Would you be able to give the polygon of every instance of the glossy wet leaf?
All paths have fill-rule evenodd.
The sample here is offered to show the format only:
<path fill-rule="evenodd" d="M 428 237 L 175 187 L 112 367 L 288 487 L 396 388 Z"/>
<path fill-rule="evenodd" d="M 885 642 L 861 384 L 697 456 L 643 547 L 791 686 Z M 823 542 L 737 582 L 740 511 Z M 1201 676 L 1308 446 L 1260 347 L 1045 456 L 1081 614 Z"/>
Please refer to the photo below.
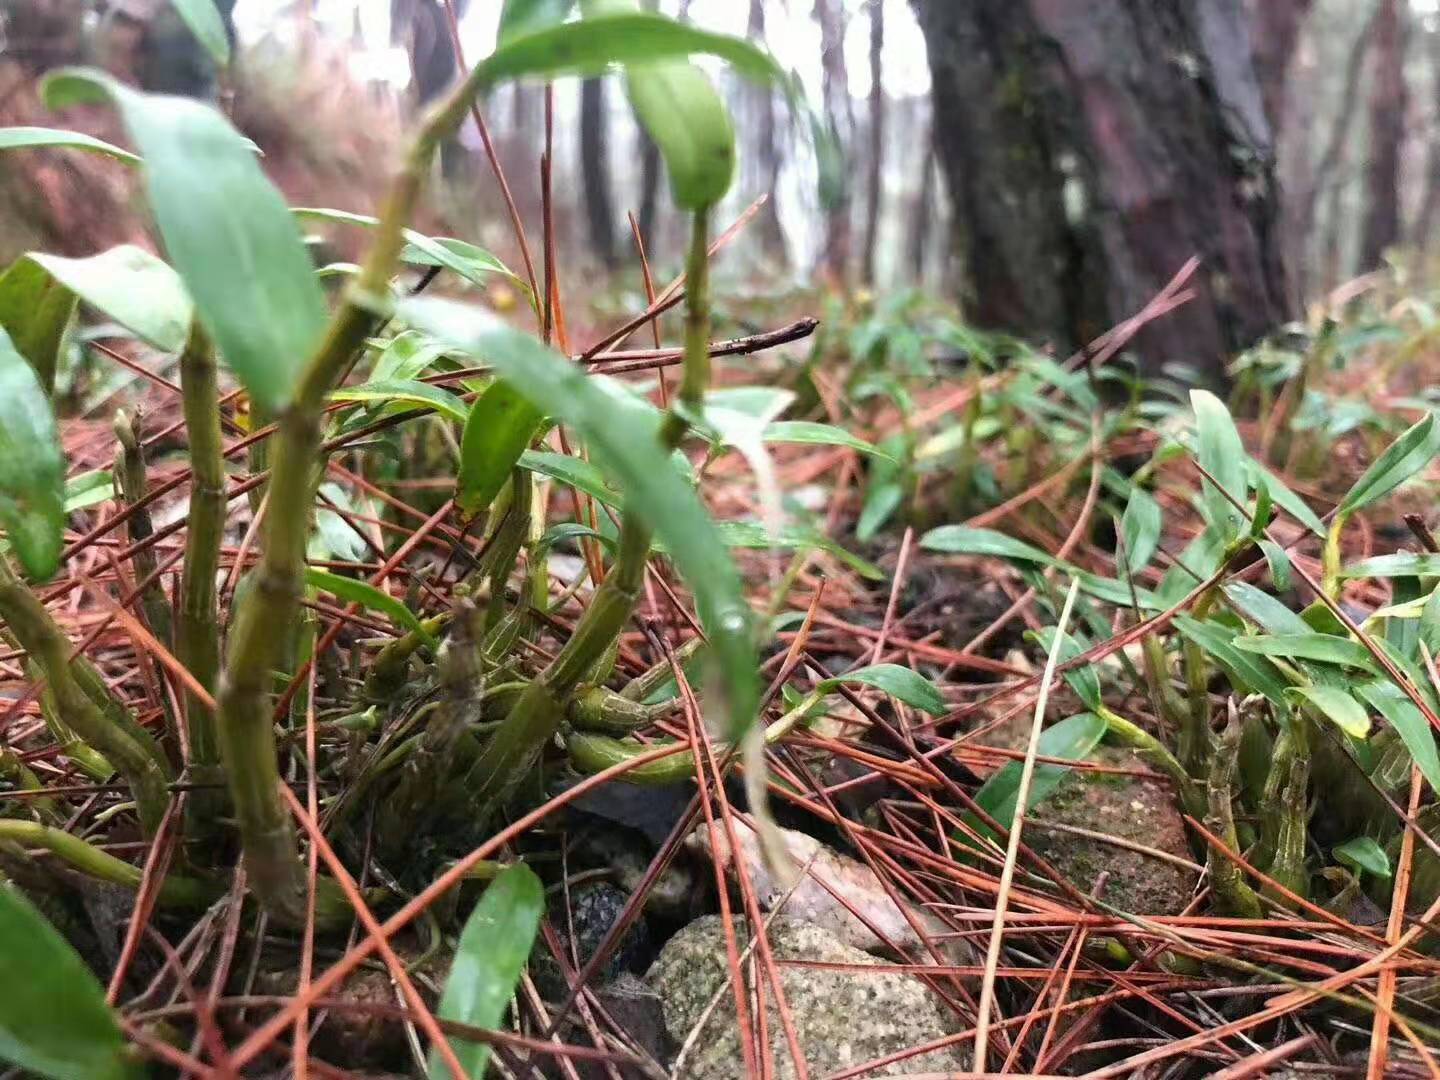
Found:
<path fill-rule="evenodd" d="M 621 501 L 619 492 L 607 482 L 601 470 L 592 464 L 580 458 L 548 451 L 534 451 L 528 450 L 521 453 L 518 464 L 523 468 L 558 481 L 574 488 L 609 506 L 618 507 Z"/>
<path fill-rule="evenodd" d="M 1237 649 L 1268 656 L 1300 659 L 1376 671 L 1376 661 L 1360 642 L 1321 633 L 1305 633 L 1304 634 L 1280 635 L 1237 636 L 1232 642 Z"/>
<path fill-rule="evenodd" d="M 468 410 L 464 402 L 455 395 L 437 386 L 413 380 L 385 380 L 368 382 L 357 386 L 340 388 L 330 393 L 331 400 L 377 404 L 389 404 L 396 403 L 430 408 L 447 419 L 460 423 L 466 422 Z"/>
<path fill-rule="evenodd" d="M 1106 720 L 1087 711 L 1065 719 L 1042 732 L 1037 747 L 1038 757 L 1077 762 L 1085 761 L 1100 743 L 1107 729 Z M 975 802 L 993 818 L 1008 829 L 1014 818 L 1023 764 L 1012 760 L 991 776 L 975 794 Z M 1039 760 L 1033 771 L 1026 807 L 1027 813 L 1045 800 L 1070 773 L 1069 767 Z M 980 835 L 993 837 L 995 833 L 972 813 L 964 818 Z M 957 834 L 957 839 L 964 843 L 966 839 Z"/>
<path fill-rule="evenodd" d="M 7 332 L 14 347 L 30 363 L 47 395 L 53 391 L 62 339 L 77 306 L 74 295 L 31 260 L 21 257 L 0 275 L 0 328 Z"/>
<path fill-rule="evenodd" d="M 30 253 L 25 258 L 92 308 L 162 352 L 177 352 L 184 347 L 192 321 L 193 306 L 179 275 L 164 261 L 134 245 L 121 245 L 89 257 L 75 259 L 40 253 Z"/>
<path fill-rule="evenodd" d="M 1359 871 L 1363 871 L 1382 879 L 1388 880 L 1393 876 L 1389 857 L 1383 848 L 1373 838 L 1366 836 L 1358 836 L 1334 847 L 1333 853 L 1337 860 Z"/>
<path fill-rule="evenodd" d="M 1292 579 L 1292 565 L 1288 555 L 1284 548 L 1270 540 L 1262 539 L 1257 542 L 1266 559 L 1274 586 L 1279 591 L 1284 592 L 1290 590 Z"/>
<path fill-rule="evenodd" d="M 0 127 L 0 149 L 57 148 L 73 149 L 106 155 L 131 165 L 141 164 L 141 159 L 135 154 L 97 138 L 80 132 L 35 126 Z"/>
<path fill-rule="evenodd" d="M 114 479 L 110 470 L 94 470 L 71 477 L 66 480 L 63 491 L 63 505 L 64 513 L 68 514 L 111 499 L 114 493 Z"/>
<path fill-rule="evenodd" d="M 1227 597 L 1240 611 L 1243 616 L 1273 634 L 1302 634 L 1310 632 L 1311 628 L 1299 614 L 1294 612 L 1273 596 L 1246 582 L 1235 581 L 1224 584 L 1223 590 Z"/>
<path fill-rule="evenodd" d="M 1388 679 L 1358 683 L 1355 691 L 1393 727 L 1433 790 L 1440 791 L 1440 754 L 1437 750 L 1435 733 L 1424 715 L 1404 691 Z"/>
<path fill-rule="evenodd" d="M 822 682 L 819 689 L 826 690 L 840 684 L 859 684 L 878 689 L 913 707 L 934 715 L 942 715 L 950 708 L 933 682 L 911 669 L 896 664 L 884 663 L 861 668 Z"/>
<path fill-rule="evenodd" d="M 435 1014 L 440 1018 L 490 1030 L 499 1029 L 530 955 L 546 904 L 543 883 L 528 866 L 519 863 L 502 870 L 489 885 L 467 919 Z M 491 1054 L 489 1045 L 451 1036 L 448 1041 L 471 1080 L 482 1080 Z M 452 1080 L 452 1075 L 441 1056 L 432 1048 L 426 1063 L 429 1080 Z"/>
<path fill-rule="evenodd" d="M 1125 559 L 1131 574 L 1137 574 L 1147 566 L 1157 550 L 1161 536 L 1163 522 L 1161 510 L 1153 496 L 1140 487 L 1133 487 L 1121 521 L 1121 528 L 1125 546 Z"/>
<path fill-rule="evenodd" d="M 497 381 L 489 386 L 472 405 L 462 434 L 460 462 L 456 485 L 456 500 L 461 512 L 472 516 L 487 508 L 499 493 L 522 454 L 534 438 L 542 416 L 526 399 L 507 382 Z"/>
<path fill-rule="evenodd" d="M 1202 487 L 1207 518 L 1212 525 L 1218 527 L 1227 541 L 1244 530 L 1245 517 L 1230 500 L 1244 506 L 1248 493 L 1247 454 L 1229 411 L 1222 401 L 1208 390 L 1191 390 L 1190 397 L 1196 420 L 1196 452 L 1198 461 L 1215 481 L 1203 480 Z M 1216 484 L 1230 495 L 1229 500 L 1216 488 Z"/>
<path fill-rule="evenodd" d="M 1247 458 L 1247 467 L 1253 486 L 1266 491 L 1273 502 L 1317 535 L 1324 536 L 1326 531 L 1323 521 L 1307 504 L 1266 467 L 1252 458 Z"/>
<path fill-rule="evenodd" d="M 766 442 L 841 446 L 850 448 L 873 457 L 889 458 L 888 454 L 873 444 L 850 433 L 842 428 L 832 425 L 806 421 L 774 421 L 765 427 L 763 437 Z"/>
<path fill-rule="evenodd" d="M 849 551 L 837 542 L 814 529 L 789 523 L 776 532 L 769 532 L 761 522 L 719 522 L 716 526 L 726 544 L 731 547 L 755 549 L 776 548 L 799 550 L 814 548 L 830 554 L 870 580 L 885 580 L 885 573 L 873 563 Z"/>
<path fill-rule="evenodd" d="M 223 20 L 213 0 L 171 0 L 175 9 L 195 37 L 218 66 L 222 68 L 228 65 L 230 57 L 230 45 Z"/>
<path fill-rule="evenodd" d="M 1424 469 L 1440 449 L 1440 434 L 1433 414 L 1428 414 L 1395 440 L 1355 483 L 1342 501 L 1337 511 L 1340 516 L 1347 516 L 1375 502 Z"/>
<path fill-rule="evenodd" d="M 50 578 L 58 568 L 64 525 L 63 490 L 65 467 L 58 431 L 48 399 L 33 369 L 14 347 L 8 336 L 0 329 L 0 524 L 27 575 L 38 582 Z"/>
<path fill-rule="evenodd" d="M 1201 621 L 1185 616 L 1177 616 L 1174 621 L 1175 628 L 1185 637 L 1197 645 L 1228 673 L 1233 684 L 1240 683 L 1236 688 L 1262 693 L 1267 699 L 1288 712 L 1291 703 L 1287 695 L 1288 683 L 1271 662 L 1264 656 L 1235 647 L 1240 639 L 1232 629 L 1210 620 Z"/>
<path fill-rule="evenodd" d="M 749 606 L 744 600 L 737 572 L 722 538 L 689 484 L 673 468 L 665 467 L 655 411 L 600 386 L 579 367 L 546 347 L 534 338 L 503 324 L 484 311 L 447 301 L 421 298 L 401 303 L 401 317 L 459 351 L 486 361 L 538 409 L 565 423 L 585 440 L 599 464 L 620 482 L 628 509 L 636 512 L 655 530 L 693 594 L 717 664 L 732 736 L 754 721 L 759 694 Z"/>
<path fill-rule="evenodd" d="M 0 883 L 0 979 L 8 989 L 0 998 L 0 1059 L 38 1076 L 64 1080 L 125 1080 L 142 1076 L 141 1070 L 130 1061 L 120 1029 L 105 1001 L 105 992 L 78 954 L 16 888 Z"/>
<path fill-rule="evenodd" d="M 1397 553 L 1365 559 L 1343 568 L 1341 577 L 1350 578 L 1374 577 L 1380 578 L 1434 576 L 1440 574 L 1440 554 Z"/>
<path fill-rule="evenodd" d="M 129 134 L 144 156 L 148 200 L 170 261 L 185 283 L 200 320 L 259 408 L 276 413 L 291 397 L 301 368 L 319 339 L 327 317 L 325 297 L 297 227 L 280 194 L 261 171 L 252 148 L 214 108 L 189 99 L 138 92 L 95 70 L 70 69 L 51 76 L 45 83 L 45 100 L 52 107 L 108 101 L 117 106 Z"/>
<path fill-rule="evenodd" d="M 433 637 L 424 627 L 419 618 L 399 600 L 368 583 L 314 568 L 306 568 L 305 575 L 307 584 L 316 589 L 389 616 L 393 622 L 407 630 L 415 632 L 433 647 L 436 643 Z"/>
<path fill-rule="evenodd" d="M 1369 734 L 1370 722 L 1364 707 L 1345 691 L 1335 686 L 1303 686 L 1291 688 L 1289 692 L 1293 697 L 1307 702 L 1349 736 L 1362 740 Z"/>
<path fill-rule="evenodd" d="M 930 530 L 921 537 L 920 546 L 927 550 L 949 554 L 998 557 L 1023 562 L 1030 562 L 1048 566 L 1057 564 L 1052 556 L 1036 547 L 994 530 L 958 525 L 946 525 Z"/>
<path fill-rule="evenodd" d="M 673 59 L 627 65 L 626 72 L 626 92 L 639 121 L 661 151 L 671 183 L 672 197 L 679 208 L 692 211 L 706 209 L 721 201 L 733 181 L 736 161 L 734 129 L 726 106 L 706 72 L 688 60 Z"/>

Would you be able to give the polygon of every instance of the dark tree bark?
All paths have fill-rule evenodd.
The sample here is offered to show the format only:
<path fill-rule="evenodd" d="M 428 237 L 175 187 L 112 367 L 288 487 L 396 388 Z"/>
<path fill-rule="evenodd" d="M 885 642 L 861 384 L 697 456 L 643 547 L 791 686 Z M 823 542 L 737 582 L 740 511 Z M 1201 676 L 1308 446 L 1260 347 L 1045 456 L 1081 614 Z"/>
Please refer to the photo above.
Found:
<path fill-rule="evenodd" d="M 885 104 L 882 57 L 884 38 L 883 0 L 869 0 L 868 9 L 870 24 L 869 58 L 871 81 L 869 101 L 869 150 L 867 184 L 866 227 L 863 248 L 862 274 L 865 282 L 871 285 L 875 284 L 875 263 L 879 228 L 881 216 L 885 133 Z"/>
<path fill-rule="evenodd" d="M 1428 252 L 1432 242 L 1437 220 L 1440 216 L 1440 139 L 1432 132 L 1428 140 L 1425 170 L 1425 186 L 1422 206 L 1417 216 L 1411 239 L 1412 245 L 1419 251 Z M 1429 52 L 1432 77 L 1432 106 L 1440 116 L 1440 27 L 1425 31 L 1425 37 Z"/>
<path fill-rule="evenodd" d="M 934 179 L 937 168 L 934 131 L 926 128 L 925 147 L 919 187 L 915 195 L 908 240 L 908 260 L 913 281 L 918 284 L 924 281 L 926 256 L 929 239 L 935 231 L 935 216 Z"/>
<path fill-rule="evenodd" d="M 607 123 L 603 80 L 589 77 L 582 82 L 580 127 L 582 172 L 586 213 L 592 252 L 605 266 L 612 267 L 618 262 L 615 241 L 615 214 L 612 196 L 609 164 L 605 146 Z"/>
<path fill-rule="evenodd" d="M 759 83 L 746 83 L 746 90 L 752 122 L 753 146 L 750 156 L 752 162 L 753 190 L 768 194 L 768 200 L 758 215 L 756 226 L 762 251 L 774 269 L 783 269 L 789 265 L 788 249 L 777 202 L 781 161 L 778 146 L 778 125 L 773 88 Z M 766 33 L 764 0 L 750 0 L 746 37 L 753 43 L 764 46 Z"/>
<path fill-rule="evenodd" d="M 637 137 L 637 151 L 641 166 L 637 221 L 641 237 L 648 249 L 653 247 L 658 210 L 662 162 L 659 147 L 642 126 Z M 659 8 L 658 0 L 645 0 L 643 5 L 647 11 L 658 12 Z"/>
<path fill-rule="evenodd" d="M 1204 260 L 1194 300 L 1146 328 L 1134 346 L 1149 370 L 1169 360 L 1185 360 L 1220 382 L 1227 355 L 1249 346 L 1288 314 L 1279 229 L 1273 143 L 1256 79 L 1240 0 L 971 0 L 913 0 L 928 44 L 932 72 L 937 151 L 952 193 L 974 320 L 1071 346 L 1086 342 L 1140 309 L 1193 254 Z"/>
<path fill-rule="evenodd" d="M 1286 111 L 1290 67 L 1302 25 L 1312 6 L 1314 0 L 1249 0 L 1254 62 L 1266 112 L 1274 132 L 1278 134 L 1282 129 Z"/>
<path fill-rule="evenodd" d="M 845 60 L 843 15 L 838 0 L 815 0 L 814 15 L 821 31 L 823 99 L 826 116 L 847 160 L 853 143 L 854 121 Z M 852 234 L 850 184 L 844 183 L 825 211 L 825 238 L 818 269 L 822 277 L 838 288 L 845 289 L 848 282 L 853 243 Z"/>
<path fill-rule="evenodd" d="M 1408 3 L 1402 7 L 1401 0 L 1381 0 L 1372 44 L 1373 56 L 1370 107 L 1370 148 L 1367 175 L 1367 209 L 1360 251 L 1360 268 L 1364 272 L 1382 265 L 1386 251 L 1400 241 L 1400 160 L 1404 140 L 1408 95 L 1403 71 L 1408 35 Z"/>

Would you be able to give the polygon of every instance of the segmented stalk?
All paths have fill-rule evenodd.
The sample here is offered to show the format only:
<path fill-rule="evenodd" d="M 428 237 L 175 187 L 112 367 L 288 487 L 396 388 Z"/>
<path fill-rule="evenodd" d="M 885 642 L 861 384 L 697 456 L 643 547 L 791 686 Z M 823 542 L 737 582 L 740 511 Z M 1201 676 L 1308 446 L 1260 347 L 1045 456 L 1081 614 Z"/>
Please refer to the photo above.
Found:
<path fill-rule="evenodd" d="M 141 505 L 147 492 L 147 469 L 143 451 L 139 443 L 135 423 L 124 410 L 118 410 L 112 425 L 118 442 L 115 463 L 115 474 L 123 500 L 131 510 L 127 525 L 132 544 L 139 544 L 154 534 L 149 510 Z M 136 552 L 133 561 L 136 583 L 149 581 L 140 594 L 141 604 L 150 630 L 157 640 L 168 648 L 172 645 L 171 608 L 155 572 L 157 565 L 155 549 L 152 545 Z"/>
<path fill-rule="evenodd" d="M 1238 715 L 1232 704 L 1228 723 L 1217 744 L 1211 761 L 1209 781 L 1207 826 L 1230 851 L 1239 852 L 1239 845 L 1233 812 L 1232 801 L 1242 730 Z M 1208 854 L 1208 866 L 1216 897 L 1222 908 L 1240 917 L 1258 919 L 1262 914 L 1262 908 L 1257 894 L 1245 879 L 1242 869 L 1224 853 L 1212 847 Z"/>

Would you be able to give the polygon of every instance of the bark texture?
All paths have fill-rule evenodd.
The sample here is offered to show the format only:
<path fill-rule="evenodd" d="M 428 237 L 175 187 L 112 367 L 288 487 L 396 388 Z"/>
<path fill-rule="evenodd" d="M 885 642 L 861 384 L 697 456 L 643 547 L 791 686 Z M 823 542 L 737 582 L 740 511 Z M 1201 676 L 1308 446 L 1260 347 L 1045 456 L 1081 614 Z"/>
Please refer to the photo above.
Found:
<path fill-rule="evenodd" d="M 1402 10 L 1401 0 L 1382 0 L 1377 16 L 1372 44 L 1373 56 L 1370 107 L 1370 150 L 1367 171 L 1367 211 L 1360 249 L 1360 270 L 1368 271 L 1381 265 L 1387 250 L 1400 241 L 1400 166 L 1408 99 L 1404 68 L 1408 29 L 1408 5 Z"/>
<path fill-rule="evenodd" d="M 750 191 L 769 195 L 759 214 L 755 225 L 762 250 L 772 269 L 784 269 L 789 262 L 786 238 L 780 218 L 777 198 L 781 165 L 775 91 L 769 86 L 759 83 L 747 84 L 745 91 L 751 118 L 749 126 L 753 143 L 747 168 L 751 174 Z M 766 38 L 765 0 L 750 0 L 746 37 L 753 43 L 764 47 Z"/>
<path fill-rule="evenodd" d="M 1313 4 L 1313 0 L 1249 0 L 1254 62 L 1263 102 L 1273 130 L 1279 133 L 1286 114 L 1290 68 L 1303 23 Z"/>
<path fill-rule="evenodd" d="M 827 120 L 846 158 L 853 146 L 855 125 L 844 52 L 844 12 L 839 0 L 815 0 L 813 14 L 821 32 L 823 100 Z M 825 208 L 825 232 L 819 267 L 820 274 L 833 286 L 844 290 L 848 284 L 853 242 L 851 185 L 847 180 L 837 188 Z"/>
<path fill-rule="evenodd" d="M 1287 316 L 1273 141 L 1255 74 L 1241 0 L 971 0 L 912 0 L 927 41 L 933 77 L 936 146 L 951 192 L 967 268 L 970 309 L 975 322 L 1051 340 L 1063 348 L 1084 343 L 1140 309 L 1193 254 L 1204 259 L 1193 301 L 1145 329 L 1134 348 L 1151 371 L 1166 361 L 1186 361 L 1219 381 L 1226 356 L 1253 343 Z"/>
<path fill-rule="evenodd" d="M 605 145 L 607 126 L 604 82 L 598 78 L 588 78 L 582 82 L 580 129 L 582 171 L 586 214 L 592 251 L 598 260 L 608 267 L 617 264 L 615 237 L 615 215 L 608 158 Z"/>
<path fill-rule="evenodd" d="M 868 11 L 870 24 L 869 57 L 871 84 L 869 100 L 869 145 L 867 187 L 862 271 L 863 281 L 872 286 L 876 279 L 876 255 L 881 214 L 885 136 L 885 97 L 883 85 L 884 0 L 869 0 Z"/>

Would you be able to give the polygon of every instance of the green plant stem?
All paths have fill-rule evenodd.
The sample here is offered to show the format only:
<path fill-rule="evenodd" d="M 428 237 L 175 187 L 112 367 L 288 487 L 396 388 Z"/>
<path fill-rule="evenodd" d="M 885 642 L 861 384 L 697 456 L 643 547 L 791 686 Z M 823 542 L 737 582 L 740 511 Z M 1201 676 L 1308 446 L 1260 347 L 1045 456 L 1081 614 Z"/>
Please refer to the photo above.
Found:
<path fill-rule="evenodd" d="M 0 839 L 27 847 L 47 850 L 75 869 L 91 877 L 134 890 L 139 888 L 142 880 L 142 870 L 109 854 L 70 833 L 35 822 L 15 819 L 0 819 Z M 157 896 L 160 904 L 167 908 L 202 909 L 223 895 L 223 887 L 210 882 L 170 874 L 160 885 Z"/>
<path fill-rule="evenodd" d="M 0 750 L 0 777 L 13 791 L 42 792 L 44 788 L 35 773 L 12 750 Z M 64 823 L 65 815 L 52 797 L 47 795 L 38 795 L 23 801 L 22 805 L 48 824 L 59 825 Z"/>
<path fill-rule="evenodd" d="M 465 785 L 483 822 L 499 809 L 530 772 L 566 714 L 568 699 L 581 681 L 594 672 L 627 623 L 639 597 L 654 535 L 650 525 L 628 509 L 622 516 L 616 559 L 560 654 L 525 689 L 468 774 Z M 709 345 L 710 323 L 708 272 L 709 210 L 695 211 L 687 266 L 685 338 L 682 377 L 676 401 L 683 409 L 672 408 L 661 423 L 660 438 L 662 454 L 678 446 L 689 427 L 682 410 L 699 415 L 710 379 Z"/>
<path fill-rule="evenodd" d="M 1208 774 L 1213 751 L 1208 690 L 1209 671 L 1204 650 L 1201 646 L 1186 639 L 1181 646 L 1188 701 L 1179 732 L 1179 758 L 1191 776 L 1202 777 Z M 1202 622 L 1207 616 L 1215 601 L 1214 589 L 1201 594 L 1193 607 L 1193 618 Z"/>
<path fill-rule="evenodd" d="M 266 910 L 289 925 L 301 925 L 305 917 L 307 880 L 289 812 L 281 796 L 276 742 L 270 705 L 271 672 L 282 659 L 283 629 L 295 624 L 302 588 L 305 553 L 326 396 L 353 363 L 387 301 L 390 278 L 398 264 L 406 227 L 426 178 L 437 145 L 457 128 L 484 79 L 482 64 L 426 120 L 388 194 L 370 251 L 316 348 L 304 366 L 292 398 L 276 421 L 262 555 L 250 587 L 233 618 L 224 673 L 217 692 L 217 722 L 220 746 L 241 837 L 249 885 Z"/>
<path fill-rule="evenodd" d="M 1238 715 L 1233 714 L 1219 740 L 1210 764 L 1207 825 L 1230 851 L 1238 852 L 1240 847 L 1235 824 L 1232 803 L 1235 777 L 1237 773 L 1241 731 Z M 1246 880 L 1240 867 L 1226 854 L 1212 847 L 1208 853 L 1208 863 L 1214 891 L 1221 907 L 1231 913 L 1246 918 L 1259 919 L 1263 912 L 1258 896 Z"/>
<path fill-rule="evenodd" d="M 1309 898 L 1309 877 L 1305 864 L 1308 829 L 1307 793 L 1309 776 L 1309 763 L 1306 757 L 1295 753 L 1289 760 L 1277 815 L 1278 823 L 1274 855 L 1266 872 L 1273 880 L 1303 898 Z M 1265 893 L 1285 907 L 1295 907 L 1292 901 L 1267 887 Z"/>
<path fill-rule="evenodd" d="M 52 691 L 47 684 L 42 690 L 39 703 L 42 717 L 50 734 L 59 748 L 84 775 L 98 783 L 108 782 L 115 774 L 115 768 L 105 757 L 78 737 L 62 720 Z M 34 680 L 44 680 L 44 674 L 34 662 L 27 664 L 27 674 Z"/>
<path fill-rule="evenodd" d="M 1163 645 L 1158 634 L 1146 634 L 1141 642 L 1143 668 L 1153 704 L 1158 714 L 1178 732 L 1186 724 L 1187 706 L 1172 684 Z"/>
<path fill-rule="evenodd" d="M 1339 596 L 1341 562 L 1341 543 L 1342 535 L 1348 520 L 1347 514 L 1337 512 L 1328 529 L 1322 553 L 1322 576 L 1321 587 L 1325 595 L 1333 599 Z"/>
<path fill-rule="evenodd" d="M 132 419 L 122 410 L 117 412 L 113 426 L 119 445 L 116 456 L 115 471 L 123 499 L 131 511 L 127 524 L 131 542 L 138 545 L 153 535 L 153 525 L 148 509 L 141 505 L 147 493 L 147 466 Z M 141 603 L 151 632 L 160 643 L 170 649 L 173 643 L 170 606 L 155 571 L 157 566 L 155 548 L 151 546 L 138 551 L 132 559 L 137 583 L 148 581 L 141 594 Z"/>
<path fill-rule="evenodd" d="M 216 582 L 227 509 L 226 486 L 218 397 L 217 363 L 213 346 L 196 322 L 179 360 L 183 413 L 187 429 L 192 476 L 176 640 L 177 655 L 202 689 L 214 697 L 220 665 L 220 639 Z M 229 801 L 222 780 L 218 734 L 212 706 L 187 688 L 184 700 L 189 746 L 189 776 L 196 786 L 187 802 L 187 834 L 194 840 L 213 835 L 221 815 L 227 813 Z"/>
<path fill-rule="evenodd" d="M 634 702 L 643 702 L 674 678 L 674 670 L 669 659 L 666 659 L 637 676 L 623 687 L 619 692 L 622 697 Z M 674 661 L 683 666 L 704 647 L 705 641 L 702 637 L 695 636 L 673 651 Z"/>
<path fill-rule="evenodd" d="M 1107 733 L 1120 743 L 1136 751 L 1143 759 L 1169 777 L 1175 784 L 1186 812 L 1196 816 L 1203 816 L 1206 808 L 1206 800 L 1194 778 L 1190 776 L 1177 758 L 1153 735 L 1103 706 L 1097 713 L 1108 724 Z"/>
<path fill-rule="evenodd" d="M 146 837 L 154 835 L 169 804 L 168 782 L 170 778 L 158 746 L 138 725 L 130 732 L 111 721 L 80 685 L 70 664 L 71 642 L 30 589 L 13 572 L 6 557 L 0 555 L 0 618 L 44 675 L 64 724 L 111 762 L 130 786 Z"/>

